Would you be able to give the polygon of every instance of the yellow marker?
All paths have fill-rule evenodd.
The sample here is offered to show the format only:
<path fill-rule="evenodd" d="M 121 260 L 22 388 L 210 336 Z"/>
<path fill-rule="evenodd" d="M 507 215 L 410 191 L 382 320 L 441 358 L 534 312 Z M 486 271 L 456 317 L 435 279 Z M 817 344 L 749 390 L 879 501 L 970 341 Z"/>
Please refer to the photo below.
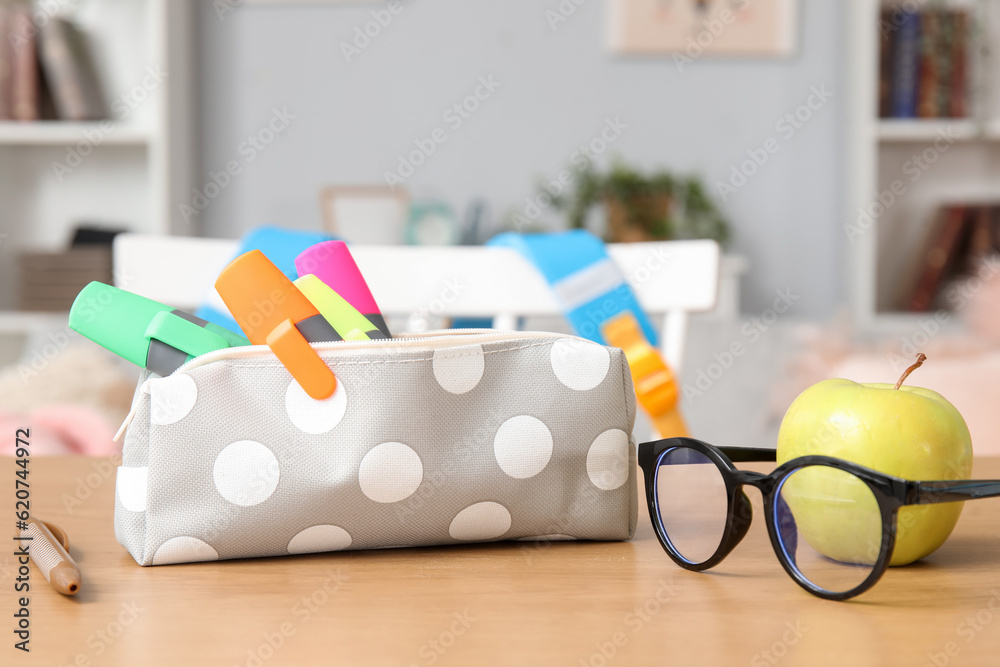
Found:
<path fill-rule="evenodd" d="M 625 354 L 633 379 L 637 400 L 648 414 L 662 438 L 686 436 L 690 435 L 680 412 L 678 401 L 679 393 L 677 383 L 672 372 L 658 351 L 647 341 L 635 317 L 627 312 L 611 320 L 603 327 L 602 334 L 610 345 L 621 348 Z"/>
<path fill-rule="evenodd" d="M 300 277 L 293 283 L 308 299 L 319 312 L 344 340 L 358 340 L 381 339 L 387 337 L 367 317 L 362 314 L 343 297 L 312 273 Z"/>

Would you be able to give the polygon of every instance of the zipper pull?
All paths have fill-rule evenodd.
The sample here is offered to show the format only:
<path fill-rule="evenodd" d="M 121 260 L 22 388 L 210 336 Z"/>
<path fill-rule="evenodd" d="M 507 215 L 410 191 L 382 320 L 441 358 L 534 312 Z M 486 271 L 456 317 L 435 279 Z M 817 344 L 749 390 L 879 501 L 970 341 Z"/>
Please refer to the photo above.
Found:
<path fill-rule="evenodd" d="M 147 378 L 140 386 L 135 397 L 134 398 L 129 412 L 113 438 L 113 442 L 118 442 L 133 419 L 137 411 L 138 403 L 143 393 L 149 393 L 148 384 L 149 380 Z"/>

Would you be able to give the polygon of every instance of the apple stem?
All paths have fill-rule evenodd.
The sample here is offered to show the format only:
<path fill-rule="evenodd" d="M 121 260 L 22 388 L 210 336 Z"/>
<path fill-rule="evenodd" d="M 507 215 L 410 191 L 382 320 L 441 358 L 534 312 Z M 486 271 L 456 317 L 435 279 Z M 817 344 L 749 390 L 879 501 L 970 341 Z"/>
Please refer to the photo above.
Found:
<path fill-rule="evenodd" d="M 921 366 L 923 362 L 927 359 L 926 355 L 922 353 L 918 353 L 915 363 L 913 364 L 905 370 L 897 382 L 894 388 L 898 390 L 906 379 L 913 371 Z"/>

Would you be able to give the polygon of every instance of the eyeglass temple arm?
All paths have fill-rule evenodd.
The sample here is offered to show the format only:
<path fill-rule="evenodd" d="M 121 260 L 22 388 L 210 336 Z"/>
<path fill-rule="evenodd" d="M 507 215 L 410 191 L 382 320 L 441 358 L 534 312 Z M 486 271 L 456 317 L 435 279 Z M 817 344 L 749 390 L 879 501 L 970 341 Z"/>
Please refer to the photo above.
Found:
<path fill-rule="evenodd" d="M 908 494 L 908 504 L 930 504 L 970 500 L 981 498 L 1000 497 L 1000 480 L 971 480 L 969 481 L 923 481 L 913 482 L 913 486 Z"/>
<path fill-rule="evenodd" d="M 746 462 L 772 462 L 776 461 L 776 450 L 771 448 L 735 447 L 718 447 L 718 449 L 730 459 L 733 463 Z"/>

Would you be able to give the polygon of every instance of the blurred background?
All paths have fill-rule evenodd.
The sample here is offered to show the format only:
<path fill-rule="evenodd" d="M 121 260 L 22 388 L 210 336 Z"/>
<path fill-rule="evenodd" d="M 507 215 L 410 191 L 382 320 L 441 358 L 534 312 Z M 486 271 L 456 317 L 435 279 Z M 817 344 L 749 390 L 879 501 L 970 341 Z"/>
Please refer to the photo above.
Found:
<path fill-rule="evenodd" d="M 713 310 L 691 316 L 681 375 L 683 406 L 694 435 L 718 444 L 772 445 L 783 412 L 800 390 L 826 376 L 892 383 L 920 350 L 931 359 L 910 381 L 940 391 L 966 415 L 977 453 L 1000 450 L 992 408 L 1000 394 L 1000 277 L 994 256 L 1000 244 L 1000 104 L 994 36 L 1000 34 L 1000 5 L 989 1 L 767 0 L 450 0 L 336 1 L 222 0 L 43 0 L 0 3 L 0 381 L 0 421 L 31 424 L 50 439 L 49 451 L 114 455 L 110 438 L 128 411 L 139 371 L 66 328 L 66 312 L 79 289 L 90 280 L 128 282 L 114 271 L 111 242 L 117 232 L 237 239 L 261 225 L 328 233 L 358 244 L 480 245 L 498 233 L 586 228 L 610 242 L 708 238 L 722 244 L 719 301 Z M 556 317 L 524 322 L 527 328 L 569 332 L 566 320 Z"/>

